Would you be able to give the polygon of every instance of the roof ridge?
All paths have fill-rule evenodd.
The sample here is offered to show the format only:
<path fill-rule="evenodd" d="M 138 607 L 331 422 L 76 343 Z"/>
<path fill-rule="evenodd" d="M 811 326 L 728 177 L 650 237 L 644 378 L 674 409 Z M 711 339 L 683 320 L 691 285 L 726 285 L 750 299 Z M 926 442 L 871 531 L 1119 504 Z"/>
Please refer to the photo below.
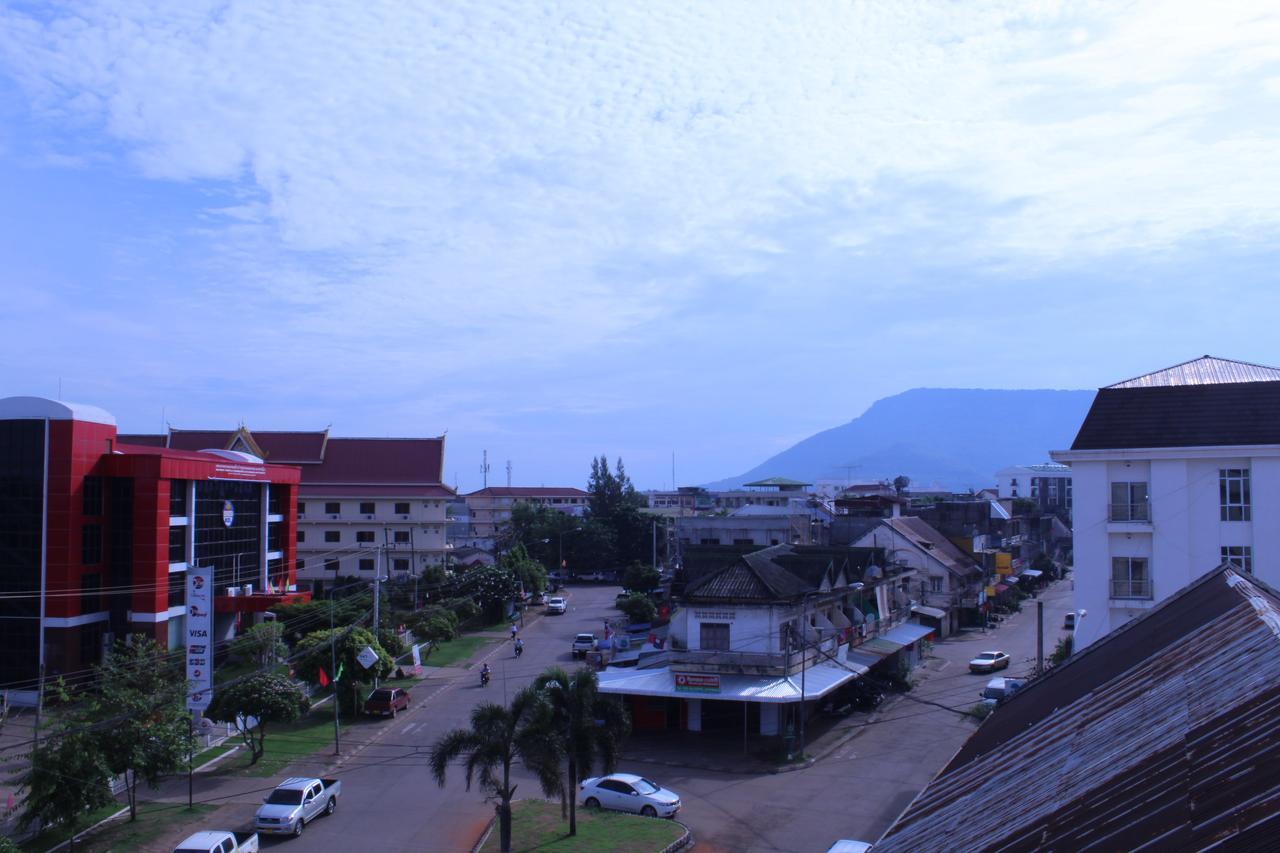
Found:
<path fill-rule="evenodd" d="M 1195 363 L 1208 361 L 1212 362 L 1245 366 L 1273 372 L 1280 374 L 1280 368 L 1268 365 L 1236 359 L 1230 359 L 1206 354 L 1188 360 L 1127 378 L 1103 387 L 1105 389 L 1114 389 L 1128 387 L 1132 383 L 1145 378 L 1172 371 Z"/>

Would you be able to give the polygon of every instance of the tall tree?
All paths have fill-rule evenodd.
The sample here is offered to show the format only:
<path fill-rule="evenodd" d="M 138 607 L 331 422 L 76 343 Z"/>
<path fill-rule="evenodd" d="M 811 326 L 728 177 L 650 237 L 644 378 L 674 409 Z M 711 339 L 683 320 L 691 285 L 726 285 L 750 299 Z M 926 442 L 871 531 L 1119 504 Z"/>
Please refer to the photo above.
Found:
<path fill-rule="evenodd" d="M 511 768 L 518 760 L 537 778 L 545 795 L 552 796 L 560 792 L 559 759 L 552 727 L 551 707 L 541 693 L 531 688 L 525 688 L 515 695 L 509 708 L 493 703 L 483 703 L 472 710 L 470 728 L 459 728 L 447 732 L 433 745 L 429 761 L 432 774 L 440 787 L 445 785 L 448 765 L 464 755 L 466 786 L 470 791 L 474 778 L 478 780 L 481 790 L 498 799 L 498 811 L 501 852 L 508 853 L 511 849 L 511 801 L 518 786 L 511 781 Z"/>
<path fill-rule="evenodd" d="M 124 778 L 131 821 L 137 817 L 137 785 L 142 780 L 153 790 L 158 787 L 161 776 L 175 770 L 185 762 L 192 744 L 190 717 L 185 707 L 186 681 L 179 667 L 154 640 L 138 633 L 129 643 L 119 642 L 108 653 L 104 664 L 98 668 L 100 690 L 91 703 L 92 713 L 98 723 L 95 736 L 109 771 Z"/>
<path fill-rule="evenodd" d="M 347 696 L 351 713 L 359 713 L 362 685 L 371 681 L 374 676 L 385 678 L 394 670 L 394 662 L 368 628 L 355 627 L 319 630 L 306 635 L 294 649 L 298 659 L 295 670 L 298 677 L 315 685 L 335 681 L 337 685 L 336 694 Z M 366 646 L 373 649 L 378 659 L 368 670 L 356 658 Z M 339 672 L 335 672 L 332 661 L 335 655 Z"/>
<path fill-rule="evenodd" d="M 277 621 L 273 620 L 255 625 L 243 632 L 230 642 L 229 652 L 240 659 L 254 662 L 261 666 L 266 666 L 274 663 L 288 651 L 283 641 L 284 626 Z"/>
<path fill-rule="evenodd" d="M 587 668 L 581 668 L 571 675 L 554 666 L 540 674 L 533 683 L 533 688 L 541 692 L 552 710 L 552 727 L 558 747 L 557 751 L 565 761 L 565 783 L 561 785 L 562 815 L 567 801 L 570 835 L 576 835 L 576 785 L 589 776 L 598 760 L 605 773 L 612 772 L 617 762 L 622 742 L 630 732 L 630 723 L 621 705 L 599 694 L 597 673 Z"/>
<path fill-rule="evenodd" d="M 610 470 L 607 458 L 603 456 L 593 459 L 588 486 L 588 518 L 599 523 L 608 529 L 615 544 L 614 565 L 650 557 L 651 519 L 641 511 L 645 504 L 645 499 L 634 487 L 625 471 L 622 459 L 618 459 L 614 470 Z"/>
<path fill-rule="evenodd" d="M 256 764 L 264 753 L 266 732 L 270 723 L 293 723 L 310 709 L 310 700 L 294 681 L 282 676 L 266 673 L 256 673 L 217 690 L 206 715 L 216 721 L 233 723 L 251 754 L 251 764 Z"/>

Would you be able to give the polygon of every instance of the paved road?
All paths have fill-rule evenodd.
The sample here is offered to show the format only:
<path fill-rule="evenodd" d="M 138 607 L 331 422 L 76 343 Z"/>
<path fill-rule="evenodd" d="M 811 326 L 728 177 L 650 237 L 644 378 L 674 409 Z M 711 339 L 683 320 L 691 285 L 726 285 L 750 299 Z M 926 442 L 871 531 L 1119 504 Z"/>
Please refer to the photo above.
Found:
<path fill-rule="evenodd" d="M 935 645 L 931 659 L 919 670 L 920 680 L 910 695 L 891 698 L 872 715 L 856 715 L 843 724 L 849 732 L 833 731 L 814 746 L 836 745 L 834 751 L 807 770 L 775 775 L 745 776 L 632 762 L 628 769 L 645 773 L 680 792 L 687 806 L 679 818 L 693 829 L 699 851 L 793 851 L 797 853 L 821 853 L 837 838 L 877 839 L 944 765 L 976 727 L 971 719 L 926 701 L 962 710 L 975 704 L 989 676 L 970 675 L 965 664 L 976 652 L 1001 648 L 1014 656 L 1008 675 L 1030 674 L 1035 665 L 1035 604 L 1031 601 L 994 631 L 966 633 Z M 1071 606 L 1071 591 L 1062 582 L 1040 596 L 1045 603 L 1045 653 L 1047 658 L 1061 634 L 1062 618 Z"/>
<path fill-rule="evenodd" d="M 618 615 L 612 605 L 619 588 L 604 586 L 581 586 L 568 589 L 569 613 L 532 619 L 523 631 L 525 654 L 516 661 L 509 641 L 500 642 L 486 657 L 495 675 L 488 687 L 479 687 L 478 664 L 469 670 L 451 668 L 414 688 L 412 709 L 380 724 L 359 726 L 346 732 L 343 764 L 330 771 L 343 781 L 343 795 L 336 815 L 311 822 L 300 839 L 264 840 L 264 847 L 287 845 L 288 852 L 360 850 L 375 844 L 378 851 L 462 851 L 470 848 L 494 811 L 475 787 L 468 793 L 461 765 L 451 770 L 445 788 L 438 787 L 426 767 L 431 744 L 447 730 L 467 724 L 471 709 L 483 701 L 503 701 L 551 665 L 574 666 L 569 648 L 574 632 L 585 631 L 601 632 L 603 617 Z M 197 800 L 207 801 L 218 796 L 228 805 L 211 820 L 230 827 L 248 826 L 263 795 L 259 788 L 276 780 L 219 780 L 198 778 Z M 542 796 L 532 778 L 517 770 L 518 796 Z M 313 766 L 294 764 L 292 771 L 321 774 L 329 757 L 321 753 Z M 162 798 L 186 800 L 185 779 L 177 793 L 175 781 L 167 785 Z"/>

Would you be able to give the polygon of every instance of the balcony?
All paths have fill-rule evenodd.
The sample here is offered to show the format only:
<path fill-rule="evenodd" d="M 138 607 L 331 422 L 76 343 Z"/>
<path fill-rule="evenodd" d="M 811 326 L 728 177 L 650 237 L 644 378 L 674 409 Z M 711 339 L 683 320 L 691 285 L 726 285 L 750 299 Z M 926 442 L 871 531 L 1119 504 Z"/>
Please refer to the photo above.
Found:
<path fill-rule="evenodd" d="M 1150 524 L 1151 518 L 1149 500 L 1133 503 L 1112 503 L 1108 505 L 1108 520 L 1113 523 L 1127 523 Z"/>
<path fill-rule="evenodd" d="M 1111 599 L 1146 600 L 1153 600 L 1152 580 L 1148 579 L 1111 579 Z"/>

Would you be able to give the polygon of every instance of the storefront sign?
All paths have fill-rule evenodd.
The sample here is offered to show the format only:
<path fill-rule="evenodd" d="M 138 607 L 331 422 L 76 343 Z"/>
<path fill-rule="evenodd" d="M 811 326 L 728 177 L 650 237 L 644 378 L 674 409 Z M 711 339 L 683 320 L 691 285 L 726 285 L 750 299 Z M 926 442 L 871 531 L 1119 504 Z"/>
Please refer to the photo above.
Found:
<path fill-rule="evenodd" d="M 719 674 L 693 673 L 678 673 L 674 673 L 675 691 L 680 692 L 720 693 L 720 678 Z"/>
<path fill-rule="evenodd" d="M 266 481 L 268 477 L 265 466 L 260 465 L 227 463 L 216 463 L 214 467 L 214 474 L 207 479 L 211 479 Z"/>
<path fill-rule="evenodd" d="M 203 711 L 208 708 L 212 699 L 213 640 L 212 636 L 213 616 L 212 567 L 193 567 L 186 571 L 186 675 L 188 683 L 187 709 Z"/>

